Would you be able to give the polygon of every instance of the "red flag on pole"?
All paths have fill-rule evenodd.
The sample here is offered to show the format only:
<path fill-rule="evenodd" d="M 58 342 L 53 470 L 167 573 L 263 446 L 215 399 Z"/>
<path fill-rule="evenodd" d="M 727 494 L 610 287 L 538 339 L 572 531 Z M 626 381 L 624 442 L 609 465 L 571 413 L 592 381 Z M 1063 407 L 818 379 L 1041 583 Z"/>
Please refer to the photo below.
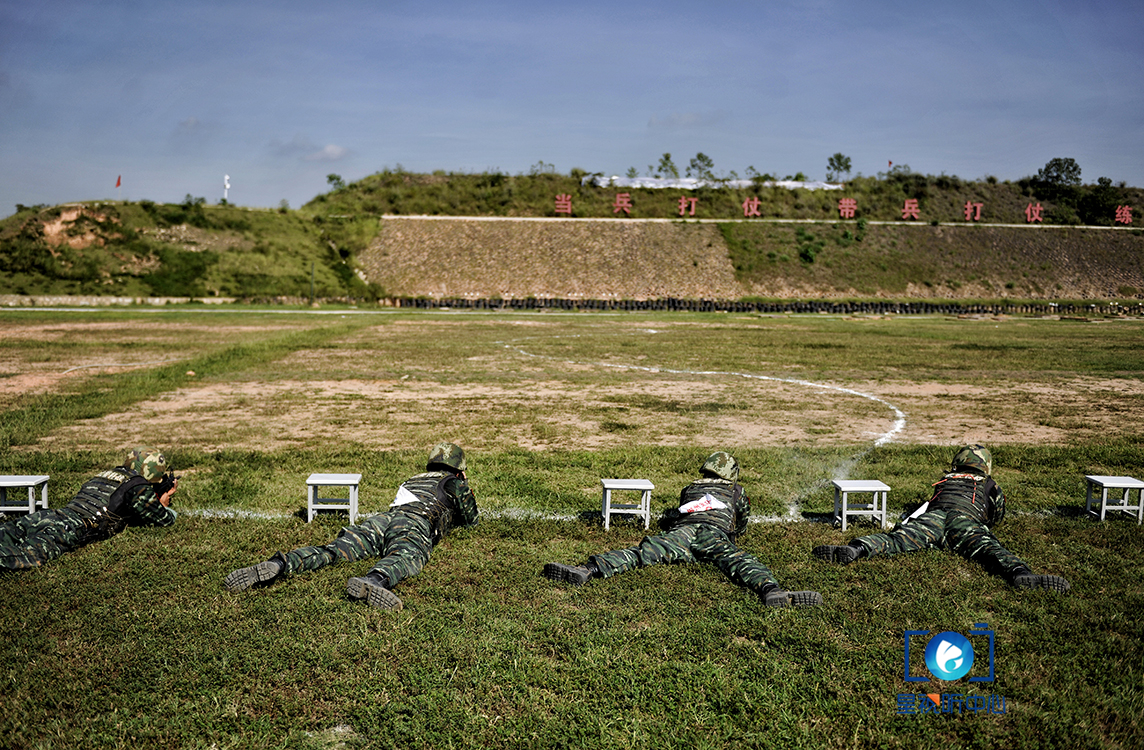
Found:
<path fill-rule="evenodd" d="M 116 189 L 117 187 L 118 189 L 121 185 L 121 175 L 117 177 Z"/>

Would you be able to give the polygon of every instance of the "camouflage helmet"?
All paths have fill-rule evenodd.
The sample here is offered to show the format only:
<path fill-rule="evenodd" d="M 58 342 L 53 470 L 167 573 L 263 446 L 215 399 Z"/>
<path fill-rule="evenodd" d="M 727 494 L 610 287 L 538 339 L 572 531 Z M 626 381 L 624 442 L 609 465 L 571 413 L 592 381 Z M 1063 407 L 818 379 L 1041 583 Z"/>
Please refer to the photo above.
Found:
<path fill-rule="evenodd" d="M 157 449 L 146 446 L 133 448 L 127 455 L 124 466 L 133 471 L 152 483 L 158 483 L 168 470 L 168 463 L 166 457 Z"/>
<path fill-rule="evenodd" d="M 433 447 L 429 454 L 427 468 L 437 465 L 441 465 L 449 467 L 457 471 L 462 472 L 466 470 L 466 460 L 462 449 L 454 443 L 444 442 Z"/>
<path fill-rule="evenodd" d="M 737 481 L 739 474 L 739 466 L 735 458 L 728 453 L 723 451 L 719 451 L 712 454 L 705 460 L 701 468 L 701 473 L 713 475 L 731 482 Z"/>
<path fill-rule="evenodd" d="M 971 468 L 981 470 L 986 474 L 991 474 L 992 466 L 992 456 L 990 450 L 979 443 L 962 447 L 955 455 L 952 462 L 952 469 L 965 468 Z"/>

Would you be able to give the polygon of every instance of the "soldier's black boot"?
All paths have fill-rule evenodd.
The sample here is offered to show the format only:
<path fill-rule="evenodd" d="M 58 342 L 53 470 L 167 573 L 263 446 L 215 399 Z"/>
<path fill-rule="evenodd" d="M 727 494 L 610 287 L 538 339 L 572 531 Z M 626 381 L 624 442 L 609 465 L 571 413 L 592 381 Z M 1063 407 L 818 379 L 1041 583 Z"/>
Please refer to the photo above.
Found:
<path fill-rule="evenodd" d="M 543 576 L 551 580 L 568 583 L 577 586 L 585 584 L 591 577 L 600 577 L 599 569 L 594 562 L 590 561 L 581 566 L 571 566 L 555 563 L 546 564 L 542 572 Z"/>
<path fill-rule="evenodd" d="M 368 605 L 376 608 L 397 611 L 402 610 L 403 604 L 399 598 L 390 590 L 388 578 L 380 573 L 372 571 L 365 576 L 350 578 L 347 583 L 347 593 L 350 598 L 357 599 L 365 599 Z"/>
<path fill-rule="evenodd" d="M 812 550 L 812 554 L 822 560 L 842 564 L 848 564 L 858 559 L 866 556 L 866 549 L 857 543 L 843 546 L 835 546 L 825 545 L 816 547 Z"/>
<path fill-rule="evenodd" d="M 285 572 L 286 568 L 285 562 L 280 553 L 270 560 L 251 566 L 238 569 L 230 573 L 224 580 L 224 586 L 230 591 L 241 591 L 253 587 L 260 587 L 271 583 Z"/>
<path fill-rule="evenodd" d="M 1036 575 L 1028 567 L 1015 570 L 1010 579 L 1010 584 L 1017 588 L 1038 589 L 1050 590 L 1064 593 L 1069 591 L 1071 587 L 1068 581 L 1063 577 L 1051 575 Z"/>
<path fill-rule="evenodd" d="M 376 608 L 397 611 L 402 609 L 403 603 L 390 589 L 390 584 L 388 579 L 384 574 L 372 571 L 365 576 L 350 578 L 347 583 L 347 593 L 350 598 L 357 599 L 365 599 L 368 605 Z"/>
<path fill-rule="evenodd" d="M 811 591 L 787 591 L 775 584 L 770 584 L 758 592 L 765 606 L 775 608 L 817 606 L 822 604 L 822 597 L 819 592 Z"/>

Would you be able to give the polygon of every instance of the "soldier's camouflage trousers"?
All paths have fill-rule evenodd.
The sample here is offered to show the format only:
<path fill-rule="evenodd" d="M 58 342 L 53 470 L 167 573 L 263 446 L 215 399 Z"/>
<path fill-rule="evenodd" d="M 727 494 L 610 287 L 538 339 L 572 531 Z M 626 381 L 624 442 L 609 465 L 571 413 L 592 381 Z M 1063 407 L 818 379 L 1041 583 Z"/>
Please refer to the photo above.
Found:
<path fill-rule="evenodd" d="M 1017 569 L 1027 567 L 1025 563 L 999 543 L 987 526 L 972 517 L 957 511 L 940 509 L 930 511 L 904 524 L 899 524 L 888 534 L 876 534 L 855 539 L 866 549 L 868 557 L 897 554 L 935 548 L 947 549 L 980 564 L 991 573 L 1007 578 Z"/>
<path fill-rule="evenodd" d="M 403 580 L 417 575 L 429 559 L 432 548 L 429 523 L 421 517 L 402 513 L 386 512 L 368 518 L 360 524 L 342 529 L 337 538 L 328 545 L 298 548 L 284 555 L 287 573 L 316 570 L 338 562 L 351 562 L 366 558 L 381 558 L 370 571 L 386 575 L 391 589 Z"/>
<path fill-rule="evenodd" d="M 3 524 L 0 528 L 0 570 L 17 570 L 37 567 L 80 546 L 85 535 L 85 524 L 79 515 L 70 510 L 60 509 L 50 509 L 37 512 Z"/>
<path fill-rule="evenodd" d="M 778 585 L 770 570 L 754 556 L 740 549 L 719 529 L 705 524 L 691 524 L 679 526 L 660 535 L 645 537 L 638 547 L 613 551 L 591 556 L 604 579 L 636 568 L 662 564 L 702 562 L 714 565 L 728 578 L 736 584 L 758 592 L 770 585 Z"/>

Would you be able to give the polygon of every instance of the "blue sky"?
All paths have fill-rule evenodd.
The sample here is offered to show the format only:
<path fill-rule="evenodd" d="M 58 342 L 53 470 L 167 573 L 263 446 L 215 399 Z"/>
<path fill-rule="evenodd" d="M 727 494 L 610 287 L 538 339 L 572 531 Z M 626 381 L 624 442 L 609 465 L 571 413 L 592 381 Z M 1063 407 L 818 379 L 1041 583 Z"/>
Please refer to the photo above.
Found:
<path fill-rule="evenodd" d="M 0 217 L 12 214 L 16 203 L 33 204 L 107 198 L 177 202 L 189 193 L 217 203 L 229 173 L 231 203 L 252 206 L 300 205 L 327 189 L 327 173 L 352 181 L 383 169 L 524 172 L 541 160 L 565 174 L 573 167 L 621 175 L 632 165 L 642 173 L 666 151 L 683 167 L 700 150 L 713 159 L 716 173 L 746 170 L 824 179 L 828 157 L 839 151 L 851 157 L 854 173 L 877 174 L 892 160 L 922 173 L 1014 179 L 1033 174 L 1054 156 L 1076 158 L 1086 183 L 1103 176 L 1144 187 L 1144 2 L 963 2 L 934 5 L 891 0 L 803 2 L 405 2 L 340 0 L 271 2 L 0 0 Z"/>

